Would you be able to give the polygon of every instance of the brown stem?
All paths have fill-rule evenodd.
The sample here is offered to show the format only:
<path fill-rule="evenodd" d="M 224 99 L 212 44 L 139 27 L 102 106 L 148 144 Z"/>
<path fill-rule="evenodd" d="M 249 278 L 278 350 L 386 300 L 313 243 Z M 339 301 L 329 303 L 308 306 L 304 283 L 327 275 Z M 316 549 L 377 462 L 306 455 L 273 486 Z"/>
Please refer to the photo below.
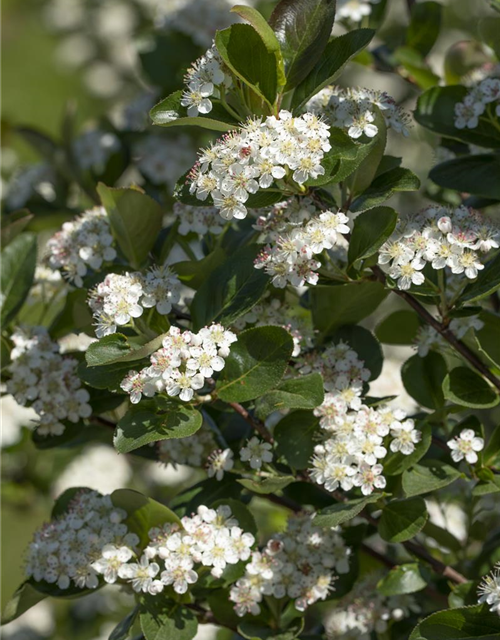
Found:
<path fill-rule="evenodd" d="M 274 439 L 271 434 L 262 422 L 253 418 L 250 414 L 241 404 L 233 402 L 232 404 L 231 402 L 227 404 L 232 407 L 234 411 L 238 413 L 245 420 L 251 425 L 253 429 L 257 431 L 265 441 L 271 444 L 274 444 Z"/>

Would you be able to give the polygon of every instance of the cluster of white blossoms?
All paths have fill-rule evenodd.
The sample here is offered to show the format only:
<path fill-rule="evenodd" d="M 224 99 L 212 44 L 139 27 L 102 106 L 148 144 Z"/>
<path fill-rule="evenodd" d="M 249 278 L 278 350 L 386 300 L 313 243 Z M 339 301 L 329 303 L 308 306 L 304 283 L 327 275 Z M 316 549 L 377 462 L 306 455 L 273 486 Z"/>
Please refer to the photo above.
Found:
<path fill-rule="evenodd" d="M 416 214 L 400 219 L 392 236 L 380 249 L 378 261 L 381 267 L 392 278 L 397 281 L 398 289 L 407 290 L 413 285 L 422 285 L 426 279 L 421 270 L 428 264 L 435 270 L 447 268 L 454 274 L 464 274 L 469 279 L 475 279 L 484 266 L 481 260 L 481 255 L 499 247 L 500 235 L 498 227 L 482 216 L 479 212 L 462 205 L 454 209 L 447 207 L 433 205 Z"/>
<path fill-rule="evenodd" d="M 479 604 L 483 604 L 485 603 L 490 607 L 490 611 L 500 615 L 500 562 L 493 571 L 484 577 L 478 587 Z"/>
<path fill-rule="evenodd" d="M 42 162 L 23 167 L 23 166 L 17 168 L 12 175 L 6 189 L 4 189 L 5 195 L 5 202 L 8 208 L 13 210 L 22 208 L 33 196 L 37 195 L 47 202 L 52 202 L 56 199 L 55 185 L 56 177 L 53 169 L 48 163 Z"/>
<path fill-rule="evenodd" d="M 335 528 L 328 529 L 320 528 L 314 525 L 314 514 L 302 513 L 289 518 L 286 531 L 272 537 L 262 551 L 254 551 L 244 574 L 231 589 L 230 598 L 235 604 L 234 608 L 237 615 L 241 617 L 248 613 L 255 615 L 260 614 L 260 604 L 266 595 L 279 599 L 286 597 L 293 599 L 296 610 L 303 611 L 319 600 L 325 600 L 329 593 L 334 590 L 335 574 L 343 574 L 349 572 L 349 559 L 351 552 Z"/>
<path fill-rule="evenodd" d="M 326 173 L 321 163 L 325 154 L 332 148 L 329 142 L 329 127 L 316 115 L 309 113 L 294 118 L 291 113 L 283 110 L 278 117 L 272 116 L 248 120 L 239 130 L 227 134 L 200 154 L 198 161 L 189 174 L 190 190 L 200 201 L 204 201 L 211 195 L 214 205 L 224 219 L 244 219 L 247 215 L 246 201 L 260 189 L 269 189 L 275 180 L 290 179 L 299 185 Z"/>
<path fill-rule="evenodd" d="M 203 328 L 197 333 L 182 331 L 176 327 L 171 327 L 167 336 L 163 339 L 162 348 L 154 352 L 150 357 L 150 365 L 139 372 L 131 371 L 121 384 L 121 388 L 130 395 L 130 399 L 133 404 L 138 404 L 143 396 L 151 397 L 156 393 L 166 392 L 171 397 L 178 396 L 182 400 L 188 402 L 193 398 L 194 392 L 202 388 L 207 378 L 211 378 L 215 372 L 220 372 L 225 366 L 225 358 L 229 357 L 231 344 L 237 340 L 236 335 L 219 324 L 212 324 L 211 326 Z"/>
<path fill-rule="evenodd" d="M 84 170 L 91 169 L 98 172 L 104 171 L 106 164 L 113 154 L 120 150 L 121 144 L 118 138 L 114 133 L 97 130 L 88 130 L 74 140 L 72 150 L 75 159 L 80 168 Z"/>
<path fill-rule="evenodd" d="M 60 354 L 59 345 L 52 341 L 45 327 L 33 327 L 28 330 L 16 330 L 11 337 L 14 347 L 10 354 L 11 362 L 9 369 L 11 376 L 7 383 L 7 390 L 21 406 L 31 405 L 40 418 L 37 433 L 43 436 L 52 435 L 61 435 L 65 430 L 64 420 L 74 423 L 91 416 L 92 409 L 89 403 L 90 396 L 87 390 L 82 388 L 80 379 L 76 374 L 78 361 Z"/>
<path fill-rule="evenodd" d="M 383 635 L 388 629 L 391 622 L 396 622 L 408 617 L 413 613 L 420 613 L 420 608 L 413 595 L 401 595 L 386 597 L 379 593 L 376 585 L 383 576 L 382 572 L 372 572 L 357 582 L 349 594 L 336 603 L 336 607 L 328 614 L 325 626 L 329 640 L 368 640 L 374 635 Z"/>
<path fill-rule="evenodd" d="M 162 316 L 167 314 L 172 310 L 172 305 L 178 302 L 180 298 L 180 282 L 175 274 L 166 266 L 153 266 L 144 275 L 138 272 L 119 274 L 110 274 L 90 292 L 88 302 L 95 319 L 96 334 L 98 338 L 115 333 L 118 326 L 124 326 L 130 323 L 132 319 L 141 317 L 145 309 L 155 308 Z"/>
<path fill-rule="evenodd" d="M 223 232 L 224 227 L 220 217 L 218 211 L 215 207 L 198 207 L 176 202 L 173 209 L 174 215 L 179 222 L 178 232 L 184 236 L 193 233 L 203 236 L 209 233 L 214 235 L 218 235 Z"/>
<path fill-rule="evenodd" d="M 52 270 L 60 270 L 65 277 L 77 287 L 83 287 L 83 279 L 87 274 L 89 268 L 95 271 L 99 271 L 104 263 L 112 262 L 116 257 L 115 245 L 106 211 L 103 207 L 94 207 L 71 221 L 64 223 L 61 229 L 47 242 L 47 261 Z"/>
<path fill-rule="evenodd" d="M 478 460 L 478 454 L 484 447 L 484 439 L 475 435 L 474 429 L 463 429 L 458 436 L 455 437 L 448 441 L 447 444 L 451 451 L 451 456 L 454 462 L 459 462 L 465 459 L 468 464 L 475 464 Z"/>
<path fill-rule="evenodd" d="M 355 22 L 360 22 L 365 17 L 371 15 L 374 4 L 378 4 L 381 0 L 337 0 L 336 15 L 338 19 L 346 19 Z"/>
<path fill-rule="evenodd" d="M 434 328 L 429 325 L 422 325 L 418 330 L 417 334 L 414 341 L 414 346 L 417 350 L 419 356 L 424 357 L 432 350 L 442 352 L 450 349 L 450 345 Z M 478 331 L 484 327 L 484 323 L 477 315 L 452 318 L 448 326 L 451 332 L 460 340 L 472 329 Z"/>
<path fill-rule="evenodd" d="M 184 135 L 174 137 L 153 133 L 140 137 L 132 146 L 132 157 L 140 173 L 148 180 L 155 185 L 161 185 L 166 184 L 172 190 L 178 180 L 192 165 L 195 155 L 193 146 L 189 137 Z"/>
<path fill-rule="evenodd" d="M 497 77 L 493 76 L 480 80 L 471 87 L 462 101 L 455 104 L 454 110 L 455 114 L 454 124 L 457 129 L 473 129 L 477 127 L 483 115 L 486 121 L 491 117 L 500 116 L 500 71 L 496 71 Z"/>
<path fill-rule="evenodd" d="M 212 111 L 213 105 L 211 99 L 223 97 L 232 84 L 232 77 L 214 45 L 189 68 L 184 81 L 186 86 L 181 99 L 181 105 L 187 108 L 187 117 L 196 117 L 200 114 L 205 116 Z"/>
<path fill-rule="evenodd" d="M 202 467 L 209 454 L 216 449 L 217 445 L 214 434 L 210 428 L 204 423 L 200 429 L 194 434 L 188 437 L 161 441 L 157 443 L 158 447 L 158 455 L 160 462 L 166 465 L 170 465 L 175 468 L 179 465 L 185 465 L 196 468 Z"/>
<path fill-rule="evenodd" d="M 73 586 L 83 589 L 96 589 L 99 585 L 99 574 L 103 574 L 106 582 L 113 583 L 117 580 L 119 567 L 134 555 L 134 550 L 139 543 L 138 535 L 130 532 L 124 521 L 127 516 L 126 511 L 114 507 L 110 496 L 104 496 L 92 491 L 83 491 L 74 497 L 65 513 L 59 517 L 44 525 L 36 532 L 28 549 L 25 570 L 27 577 L 57 585 L 58 589 L 65 590 Z"/>
<path fill-rule="evenodd" d="M 320 418 L 320 426 L 324 434 L 324 441 L 315 447 L 311 464 L 310 475 L 313 480 L 332 492 L 340 488 L 346 491 L 359 486 L 363 495 L 370 495 L 375 489 L 384 489 L 386 483 L 381 462 L 388 454 L 388 450 L 406 455 L 411 454 L 422 437 L 413 420 L 407 419 L 404 411 L 383 404 L 373 408 L 362 404 L 363 384 L 370 378 L 370 373 L 359 358 L 356 352 L 343 342 L 329 348 L 319 360 L 319 366 L 311 368 L 324 373 L 326 392 L 323 404 L 314 410 L 314 415 Z"/>
<path fill-rule="evenodd" d="M 378 127 L 375 121 L 377 109 L 381 112 L 387 127 L 405 136 L 409 135 L 408 127 L 410 122 L 410 115 L 396 104 L 395 100 L 385 92 L 360 88 L 345 88 L 330 86 L 318 92 L 307 104 L 307 110 L 313 113 L 324 117 L 330 126 L 344 129 L 351 138 L 358 139 L 364 134 L 371 139 L 378 134 Z"/>
<path fill-rule="evenodd" d="M 272 284 L 278 288 L 284 288 L 289 284 L 302 287 L 305 283 L 316 285 L 319 277 L 317 271 L 322 263 L 316 258 L 326 250 L 330 250 L 345 239 L 343 235 L 350 232 L 348 217 L 343 212 L 319 211 L 310 198 L 301 199 L 295 198 L 287 202 L 275 205 L 268 214 L 259 217 L 255 228 L 261 232 L 260 242 L 266 243 L 266 247 L 261 252 L 255 262 L 255 267 L 266 271 L 271 277 Z"/>

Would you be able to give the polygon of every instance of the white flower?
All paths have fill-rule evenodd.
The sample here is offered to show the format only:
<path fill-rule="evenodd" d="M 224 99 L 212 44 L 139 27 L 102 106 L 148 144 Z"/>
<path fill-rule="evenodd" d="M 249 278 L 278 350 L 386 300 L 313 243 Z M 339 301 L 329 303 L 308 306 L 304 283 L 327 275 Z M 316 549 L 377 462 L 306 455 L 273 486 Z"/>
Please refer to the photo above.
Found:
<path fill-rule="evenodd" d="M 478 602 L 481 604 L 485 603 L 489 605 L 490 611 L 495 612 L 500 615 L 500 572 L 497 568 L 488 575 L 484 577 L 478 588 L 479 597 Z"/>
<path fill-rule="evenodd" d="M 273 457 L 271 444 L 261 441 L 256 436 L 252 437 L 240 451 L 240 459 L 244 462 L 249 462 L 252 469 L 260 469 L 263 463 L 268 463 L 272 461 Z"/>
<path fill-rule="evenodd" d="M 194 392 L 200 389 L 204 386 L 204 378 L 202 374 L 194 370 L 187 369 L 183 372 L 175 369 L 167 383 L 167 394 L 170 396 L 177 396 L 177 394 L 182 401 L 188 402 L 193 398 Z"/>
<path fill-rule="evenodd" d="M 414 420 L 408 419 L 403 422 L 391 427 L 391 435 L 395 438 L 391 441 L 390 448 L 392 452 L 400 452 L 404 455 L 410 455 L 415 449 L 415 444 L 419 442 L 421 438 L 421 433 L 414 428 Z"/>
<path fill-rule="evenodd" d="M 204 83 L 194 80 L 189 83 L 188 88 L 183 94 L 180 102 L 182 106 L 187 107 L 187 115 L 190 117 L 197 117 L 199 114 L 206 115 L 211 112 L 213 107 L 209 97 L 213 95 L 214 91 L 214 87 L 212 83 L 206 82 Z"/>
<path fill-rule="evenodd" d="M 133 554 L 132 550 L 126 546 L 118 547 L 112 544 L 108 544 L 103 547 L 101 558 L 92 563 L 92 568 L 98 573 L 103 575 L 105 582 L 110 583 L 115 583 L 118 578 L 118 572 L 121 566 L 126 563 L 132 558 Z"/>
<path fill-rule="evenodd" d="M 393 279 L 397 280 L 398 288 L 402 290 L 408 290 L 412 284 L 417 285 L 417 286 L 423 284 L 425 278 L 421 271 L 425 265 L 424 261 L 418 258 L 414 258 L 410 263 L 402 265 L 395 265 L 390 269 L 389 274 Z"/>
<path fill-rule="evenodd" d="M 461 431 L 460 435 L 448 441 L 447 445 L 452 450 L 451 453 L 452 458 L 455 462 L 459 462 L 464 459 L 470 464 L 475 464 L 478 460 L 477 452 L 481 451 L 484 447 L 484 442 L 483 438 L 477 437 L 472 429 L 465 429 Z"/>
<path fill-rule="evenodd" d="M 161 573 L 161 582 L 166 585 L 172 585 L 175 592 L 179 594 L 183 594 L 187 592 L 189 585 L 197 583 L 198 575 L 193 569 L 193 561 L 187 557 L 178 562 L 173 558 L 167 558 L 165 561 L 166 570 Z"/>
<path fill-rule="evenodd" d="M 382 475 L 383 469 L 382 465 L 378 464 L 371 466 L 363 462 L 359 467 L 359 470 L 356 476 L 354 476 L 353 481 L 354 485 L 360 487 L 363 495 L 370 495 L 375 488 L 383 489 L 386 485 L 386 480 Z"/>
<path fill-rule="evenodd" d="M 150 563 L 148 557 L 144 553 L 141 557 L 138 563 L 131 563 L 122 565 L 118 570 L 118 576 L 123 579 L 131 583 L 133 590 L 138 593 L 150 593 L 153 595 L 158 592 L 158 585 L 156 585 L 154 579 L 161 569 L 158 564 L 154 562 Z"/>
<path fill-rule="evenodd" d="M 233 453 L 229 448 L 224 450 L 219 450 L 212 452 L 208 459 L 208 463 L 207 472 L 209 477 L 215 477 L 218 482 L 222 480 L 225 472 L 230 470 L 234 467 Z"/>

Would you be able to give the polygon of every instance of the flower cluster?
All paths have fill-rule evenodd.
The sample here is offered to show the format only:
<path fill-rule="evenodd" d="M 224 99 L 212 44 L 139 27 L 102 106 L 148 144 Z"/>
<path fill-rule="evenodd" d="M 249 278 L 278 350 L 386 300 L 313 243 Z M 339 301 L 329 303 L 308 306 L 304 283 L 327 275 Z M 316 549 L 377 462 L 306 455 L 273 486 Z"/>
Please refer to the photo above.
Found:
<path fill-rule="evenodd" d="M 386 93 L 362 88 L 345 88 L 329 86 L 322 90 L 311 99 L 307 104 L 308 111 L 324 117 L 330 125 L 344 129 L 351 138 L 358 139 L 364 134 L 371 139 L 378 134 L 378 127 L 376 123 L 376 117 L 377 109 L 381 112 L 386 126 L 405 136 L 409 135 L 408 127 L 410 120 L 409 114 L 396 104 L 395 100 Z"/>
<path fill-rule="evenodd" d="M 149 564 L 158 575 L 161 567 L 152 559 L 163 563 L 164 568 L 154 586 L 156 594 L 166 586 L 171 585 L 176 593 L 185 594 L 190 586 L 198 581 L 199 575 L 195 568 L 209 567 L 211 575 L 217 578 L 221 577 L 226 567 L 249 559 L 255 539 L 252 534 L 243 530 L 227 505 L 221 505 L 215 510 L 199 505 L 196 515 L 183 517 L 180 524 L 167 524 L 160 528 L 155 528 L 149 531 L 150 542 L 146 548 L 141 562 L 145 565 Z M 124 577 L 133 577 L 134 565 L 129 565 L 120 570 Z"/>
<path fill-rule="evenodd" d="M 121 384 L 121 388 L 130 395 L 131 402 L 135 404 L 140 402 L 142 396 L 151 397 L 156 393 L 165 391 L 170 396 L 178 396 L 182 400 L 188 402 L 193 398 L 194 392 L 202 388 L 206 379 L 225 367 L 225 359 L 229 356 L 231 344 L 237 340 L 236 335 L 218 323 L 202 329 L 196 334 L 189 331 L 182 331 L 178 328 L 171 327 L 167 336 L 163 339 L 162 348 L 150 355 L 150 365 L 139 372 L 131 371 Z"/>
<path fill-rule="evenodd" d="M 96 207 L 85 212 L 73 220 L 63 224 L 61 229 L 47 243 L 48 256 L 47 261 L 50 267 L 55 270 L 61 270 L 65 277 L 77 287 L 83 287 L 83 278 L 87 275 L 89 267 L 95 271 L 99 271 L 104 263 L 113 261 L 117 255 L 106 211 L 103 207 Z"/>
<path fill-rule="evenodd" d="M 197 117 L 199 114 L 206 115 L 212 111 L 213 105 L 210 98 L 218 98 L 224 95 L 232 83 L 232 78 L 228 70 L 222 60 L 215 46 L 215 44 L 191 66 L 186 75 L 185 79 L 186 89 L 183 93 L 181 100 L 181 105 L 187 108 L 187 113 L 188 117 Z"/>
<path fill-rule="evenodd" d="M 320 418 L 320 426 L 324 433 L 324 441 L 315 447 L 310 474 L 313 480 L 332 492 L 340 488 L 346 491 L 359 486 L 363 495 L 370 495 L 375 488 L 384 488 L 386 483 L 381 462 L 388 454 L 387 444 L 392 452 L 400 452 L 404 455 L 412 454 L 422 435 L 415 428 L 414 420 L 406 419 L 406 413 L 383 404 L 374 408 L 362 404 L 363 383 L 367 381 L 370 374 L 354 350 L 342 342 L 328 349 L 320 360 L 317 369 L 325 372 L 325 387 L 327 391 L 322 405 L 314 410 L 314 414 Z"/>
<path fill-rule="evenodd" d="M 435 270 L 449 268 L 452 274 L 463 274 L 470 279 L 476 278 L 480 270 L 485 268 L 479 256 L 499 247 L 500 237 L 498 228 L 478 212 L 462 205 L 454 209 L 446 207 L 433 205 L 416 214 L 399 220 L 396 228 L 390 239 L 379 250 L 379 264 L 397 283 L 399 289 L 405 290 L 414 285 L 422 285 L 426 279 L 421 270 L 428 264 Z"/>
<path fill-rule="evenodd" d="M 176 218 L 179 222 L 178 232 L 184 236 L 192 232 L 202 236 L 208 233 L 219 235 L 223 230 L 223 225 L 215 207 L 197 207 L 177 202 L 175 202 L 173 211 Z"/>
<path fill-rule="evenodd" d="M 82 589 L 93 589 L 99 587 L 99 574 L 103 574 L 106 582 L 112 583 L 117 580 L 119 567 L 134 555 L 134 549 L 139 543 L 138 535 L 130 532 L 124 521 L 127 515 L 125 511 L 114 507 L 110 496 L 104 496 L 92 491 L 83 491 L 74 497 L 65 513 L 58 518 L 44 525 L 36 532 L 28 550 L 25 573 L 36 581 L 43 581 L 57 585 L 59 589 L 66 590 L 72 585 Z"/>
<path fill-rule="evenodd" d="M 94 315 L 97 337 L 101 337 L 115 333 L 118 326 L 125 326 L 133 319 L 141 316 L 145 308 L 155 308 L 162 315 L 168 314 L 172 310 L 172 305 L 178 302 L 180 298 L 180 283 L 176 275 L 166 266 L 153 266 L 144 275 L 138 272 L 119 274 L 108 274 L 103 281 L 94 289 L 90 293 L 88 301 Z"/>
<path fill-rule="evenodd" d="M 11 353 L 11 362 L 9 369 L 11 377 L 7 384 L 7 390 L 21 406 L 31 405 L 41 419 L 37 431 L 41 435 L 61 435 L 65 429 L 64 420 L 75 423 L 91 415 L 92 409 L 89 403 L 89 392 L 81 386 L 81 382 L 76 373 L 78 363 L 75 359 L 61 356 L 58 343 L 52 341 L 45 327 L 34 327 L 27 331 L 18 330 L 11 335 L 14 347 Z"/>
<path fill-rule="evenodd" d="M 180 176 L 187 171 L 192 164 L 194 155 L 193 147 L 190 140 L 187 136 L 167 137 L 153 133 L 140 137 L 138 141 L 134 143 L 132 150 L 132 156 L 137 168 L 144 177 L 156 186 L 166 184 L 172 190 Z"/>
<path fill-rule="evenodd" d="M 179 465 L 185 465 L 196 468 L 201 467 L 209 455 L 217 446 L 213 433 L 209 427 L 204 423 L 200 429 L 194 434 L 185 438 L 165 440 L 158 443 L 158 455 L 160 462 L 166 465 L 170 465 L 175 468 Z"/>
<path fill-rule="evenodd" d="M 286 531 L 271 538 L 263 551 L 254 551 L 244 574 L 230 590 L 230 598 L 235 604 L 234 609 L 239 617 L 249 613 L 257 616 L 260 612 L 260 604 L 265 596 L 271 596 L 279 599 L 285 597 L 293 599 L 296 610 L 302 611 L 319 600 L 325 600 L 329 593 L 334 590 L 335 573 L 343 574 L 349 571 L 350 548 L 346 547 L 343 540 L 336 529 L 323 529 L 314 525 L 314 515 L 304 513 L 290 517 Z"/>
<path fill-rule="evenodd" d="M 484 577 L 478 588 L 478 593 L 479 597 L 478 601 L 481 605 L 485 603 L 490 607 L 490 611 L 495 612 L 500 616 L 500 564 L 498 564 L 496 568 L 489 574 Z"/>
<path fill-rule="evenodd" d="M 48 202 L 54 201 L 56 196 L 55 187 L 55 182 L 56 178 L 53 170 L 51 166 L 45 162 L 41 162 L 24 167 L 20 167 L 15 170 L 10 180 L 6 190 L 5 200 L 8 208 L 14 210 L 22 208 L 34 195 L 38 195 L 44 200 Z"/>
<path fill-rule="evenodd" d="M 449 344 L 434 328 L 429 325 L 422 325 L 418 331 L 414 341 L 414 345 L 417 350 L 419 356 L 424 357 L 432 350 L 442 352 L 450 348 Z M 478 331 L 484 327 L 484 322 L 480 319 L 478 315 L 472 315 L 452 319 L 448 326 L 451 332 L 460 340 L 472 329 Z"/>
<path fill-rule="evenodd" d="M 455 115 L 454 124 L 457 129 L 473 129 L 477 127 L 482 115 L 489 110 L 492 116 L 496 115 L 500 117 L 500 77 L 489 77 L 480 80 L 471 87 L 468 92 L 461 102 L 456 103 L 454 109 Z"/>
<path fill-rule="evenodd" d="M 465 458 L 466 462 L 473 464 L 477 463 L 478 459 L 477 453 L 481 451 L 484 447 L 484 439 L 476 435 L 473 429 L 463 429 L 458 436 L 448 441 L 447 444 L 451 451 L 451 456 L 454 462 L 459 462 Z"/>
<path fill-rule="evenodd" d="M 275 205 L 267 215 L 261 215 L 255 226 L 261 233 L 261 242 L 267 243 L 255 262 L 255 268 L 263 269 L 271 276 L 273 285 L 279 288 L 283 288 L 290 284 L 294 286 L 303 286 L 306 282 L 315 286 L 319 277 L 317 271 L 322 264 L 315 258 L 326 250 L 330 250 L 339 242 L 344 240 L 343 234 L 349 233 L 348 217 L 340 211 L 336 213 L 329 211 L 319 212 L 310 198 L 301 199 L 295 198 L 287 202 Z"/>
<path fill-rule="evenodd" d="M 373 633 L 382 635 L 387 631 L 390 623 L 398 621 L 408 617 L 413 613 L 419 613 L 420 609 L 413 595 L 401 595 L 386 597 L 378 592 L 377 584 L 384 574 L 375 572 L 367 575 L 357 583 L 349 594 L 340 600 L 335 608 L 329 615 L 326 623 L 327 637 L 331 640 L 344 640 L 348 639 L 364 640 L 372 637 Z"/>
<path fill-rule="evenodd" d="M 111 156 L 120 150 L 120 141 L 114 133 L 97 130 L 88 130 L 73 141 L 73 154 L 80 168 L 84 170 L 91 169 L 97 172 L 102 172 Z"/>
<path fill-rule="evenodd" d="M 190 183 L 190 192 L 203 202 L 210 196 L 223 219 L 244 219 L 247 214 L 246 202 L 251 194 L 270 187 L 274 181 L 291 177 L 296 184 L 302 185 L 309 179 L 324 175 L 325 171 L 321 164 L 325 153 L 332 149 L 329 140 L 329 126 L 311 112 L 295 118 L 287 111 L 280 111 L 279 117 L 269 116 L 265 119 L 251 119 L 238 130 L 226 135 L 209 148 L 202 152 L 188 179 Z"/>
<path fill-rule="evenodd" d="M 339 19 L 346 19 L 355 22 L 360 22 L 365 17 L 371 15 L 374 4 L 378 4 L 381 0 L 338 0 L 336 14 Z"/>

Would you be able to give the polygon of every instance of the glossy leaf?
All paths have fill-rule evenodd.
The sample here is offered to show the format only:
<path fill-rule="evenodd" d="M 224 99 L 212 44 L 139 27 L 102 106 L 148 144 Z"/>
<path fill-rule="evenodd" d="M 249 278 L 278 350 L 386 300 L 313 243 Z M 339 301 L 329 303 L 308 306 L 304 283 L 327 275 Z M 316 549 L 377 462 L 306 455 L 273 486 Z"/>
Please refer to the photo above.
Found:
<path fill-rule="evenodd" d="M 26 581 L 17 589 L 5 606 L 1 617 L 2 625 L 8 624 L 17 618 L 47 597 L 46 595 L 35 589 L 29 581 Z"/>
<path fill-rule="evenodd" d="M 490 408 L 496 406 L 500 400 L 496 392 L 486 381 L 482 376 L 467 367 L 457 367 L 451 371 L 445 378 L 443 382 L 443 392 L 446 399 L 459 405 L 471 408 Z"/>
<path fill-rule="evenodd" d="M 441 25 L 442 5 L 436 2 L 421 2 L 423 3 L 414 4 L 411 9 L 411 18 L 406 37 L 406 44 L 411 47 L 417 50 L 422 56 L 426 56 L 432 49 L 439 35 Z"/>
<path fill-rule="evenodd" d="M 270 494 L 279 491 L 295 481 L 295 476 L 280 476 L 278 477 L 271 477 L 258 480 L 248 479 L 239 479 L 237 482 L 247 489 L 258 494 Z"/>
<path fill-rule="evenodd" d="M 460 304 L 475 302 L 481 300 L 499 290 L 500 286 L 500 251 L 486 265 L 484 270 L 480 271 L 477 279 L 467 285 L 460 297 Z"/>
<path fill-rule="evenodd" d="M 14 318 L 22 306 L 28 294 L 33 282 L 37 257 L 37 244 L 36 235 L 29 233 L 24 233 L 16 237 L 11 243 L 4 247 L 1 253 L 2 266 L 0 283 L 1 293 L 1 320 L 4 325 Z"/>
<path fill-rule="evenodd" d="M 386 240 L 391 236 L 395 228 L 398 218 L 398 214 L 392 209 L 388 207 L 378 207 L 378 208 L 362 213 L 355 218 L 354 226 L 349 244 L 348 255 L 348 262 L 351 265 L 358 261 L 365 259 L 375 254 Z"/>
<path fill-rule="evenodd" d="M 384 495 L 376 493 L 362 498 L 351 499 L 346 502 L 339 503 L 322 510 L 315 519 L 315 525 L 323 527 L 334 527 L 344 523 L 350 520 L 356 516 L 369 504 L 377 502 Z"/>
<path fill-rule="evenodd" d="M 197 126 L 202 128 L 220 132 L 226 132 L 234 129 L 238 127 L 238 123 L 225 109 L 222 105 L 212 99 L 212 109 L 210 113 L 206 115 L 199 115 L 195 117 L 187 116 L 187 109 L 180 104 L 183 91 L 181 90 L 175 92 L 160 102 L 150 110 L 150 116 L 153 124 L 164 127 L 190 126 Z"/>
<path fill-rule="evenodd" d="M 409 497 L 425 494 L 442 488 L 450 484 L 460 477 L 460 472 L 455 468 L 443 462 L 436 460 L 424 460 L 410 469 L 404 472 L 402 479 L 402 484 L 405 494 Z"/>
<path fill-rule="evenodd" d="M 405 362 L 401 371 L 401 377 L 406 390 L 419 404 L 432 409 L 437 409 L 443 406 L 444 402 L 444 397 L 442 389 L 442 384 L 447 372 L 447 367 L 444 358 L 439 354 L 431 351 L 424 357 L 415 355 Z"/>
<path fill-rule="evenodd" d="M 317 443 L 317 438 L 319 427 L 319 419 L 310 411 L 301 410 L 292 412 L 283 418 L 275 428 L 274 435 L 276 442 L 276 458 L 283 457 L 290 466 L 295 469 L 307 469 L 310 465 L 310 461 L 314 453 L 314 448 Z"/>
<path fill-rule="evenodd" d="M 140 614 L 140 624 L 145 640 L 192 640 L 198 632 L 198 623 L 196 615 L 193 611 L 182 605 L 171 601 L 167 602 L 160 598 L 150 598 L 148 601 L 147 609 Z"/>
<path fill-rule="evenodd" d="M 313 409 L 322 404 L 324 398 L 323 379 L 319 373 L 312 373 L 312 374 L 301 376 L 281 382 L 278 387 L 258 400 L 257 407 L 257 413 L 259 417 L 264 418 L 268 416 L 271 412 L 287 409 Z"/>
<path fill-rule="evenodd" d="M 382 344 L 400 345 L 409 345 L 413 343 L 420 327 L 420 323 L 419 318 L 414 311 L 407 310 L 400 310 L 394 312 L 380 322 L 375 330 L 375 334 Z"/>
<path fill-rule="evenodd" d="M 410 635 L 409 640 L 450 640 L 454 639 L 471 640 L 475 639 L 482 640 L 497 640 L 500 635 L 500 617 L 497 613 L 488 611 L 488 606 L 486 604 L 441 611 L 432 614 L 419 623 Z"/>
<path fill-rule="evenodd" d="M 383 509 L 379 524 L 379 533 L 382 538 L 388 542 L 395 543 L 399 543 L 409 540 L 419 533 L 426 523 L 429 516 L 423 499 L 417 497 L 404 500 L 395 500 L 386 505 Z"/>
<path fill-rule="evenodd" d="M 500 200 L 500 183 L 498 179 L 500 172 L 500 156 L 493 154 L 479 154 L 475 155 L 464 156 L 446 161 L 435 166 L 429 173 L 429 178 L 438 185 L 445 188 L 464 192 L 494 200 Z"/>
<path fill-rule="evenodd" d="M 406 192 L 418 190 L 420 186 L 420 181 L 416 175 L 408 169 L 400 167 L 396 167 L 377 176 L 366 190 L 357 197 L 353 202 L 350 208 L 351 211 L 362 211 L 376 207 L 399 192 Z"/>
<path fill-rule="evenodd" d="M 383 596 L 394 596 L 414 593 L 422 590 L 427 586 L 427 582 L 422 574 L 422 570 L 416 562 L 396 566 L 389 571 L 377 584 L 377 589 Z"/>

